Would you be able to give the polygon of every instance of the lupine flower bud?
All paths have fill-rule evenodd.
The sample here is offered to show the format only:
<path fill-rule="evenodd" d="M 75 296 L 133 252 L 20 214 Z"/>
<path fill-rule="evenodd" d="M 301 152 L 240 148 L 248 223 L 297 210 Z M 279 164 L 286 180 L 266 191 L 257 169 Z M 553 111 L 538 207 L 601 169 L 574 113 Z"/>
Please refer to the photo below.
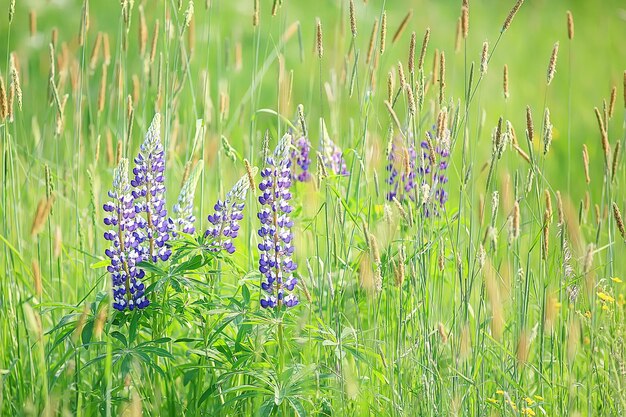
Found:
<path fill-rule="evenodd" d="M 214 207 L 215 212 L 207 217 L 211 225 L 205 232 L 205 237 L 213 239 L 208 244 L 209 251 L 218 252 L 223 249 L 230 254 L 234 253 L 236 249 L 234 245 L 233 240 L 237 237 L 240 227 L 238 222 L 244 218 L 242 213 L 245 203 L 247 191 L 250 187 L 250 176 L 247 174 L 242 177 L 226 195 L 225 200 L 218 200 Z M 252 178 L 256 173 L 257 169 L 252 167 Z"/>
<path fill-rule="evenodd" d="M 331 140 L 323 120 L 321 123 L 323 134 L 321 144 L 322 151 L 321 151 L 323 162 L 326 168 L 331 170 L 335 175 L 344 176 L 348 176 L 349 174 L 341 149 Z"/>
<path fill-rule="evenodd" d="M 291 149 L 291 156 L 292 164 L 297 166 L 301 172 L 296 174 L 296 166 L 292 166 L 292 175 L 294 179 L 301 182 L 305 182 L 311 180 L 311 174 L 309 170 L 311 162 L 310 154 L 311 148 L 311 144 L 309 140 L 306 136 L 303 136 L 296 140 L 295 140 Z"/>
<path fill-rule="evenodd" d="M 137 308 L 142 309 L 150 304 L 144 294 L 145 287 L 141 280 L 145 275 L 144 271 L 136 266 L 139 262 L 143 261 L 143 253 L 140 247 L 141 239 L 137 231 L 139 226 L 134 204 L 134 200 L 128 178 L 128 159 L 122 159 L 115 171 L 113 181 L 113 190 L 107 193 L 112 200 L 104 204 L 103 209 L 107 214 L 104 219 L 104 224 L 113 228 L 104 232 L 104 238 L 112 243 L 105 252 L 112 262 L 107 268 L 112 278 L 113 300 L 113 307 L 120 311 Z"/>
<path fill-rule="evenodd" d="M 291 135 L 287 134 L 280 140 L 273 156 L 267 158 L 265 167 L 261 172 L 262 180 L 259 184 L 260 195 L 259 202 L 263 207 L 258 214 L 261 225 L 258 234 L 262 240 L 258 246 L 260 253 L 259 270 L 265 277 L 260 286 L 267 294 L 259 300 L 262 308 L 272 308 L 281 306 L 292 307 L 298 304 L 298 298 L 292 293 L 297 283 L 297 279 L 293 274 L 297 266 L 291 257 L 295 249 L 292 244 L 293 236 L 291 229 L 294 224 L 289 215 L 293 209 L 289 202 L 291 198 L 291 161 L 289 157 L 288 146 L 291 141 Z"/>
<path fill-rule="evenodd" d="M 422 190 L 426 184 L 429 194 L 424 196 L 422 203 L 424 215 L 427 217 L 434 216 L 439 216 L 441 210 L 443 210 L 448 199 L 448 194 L 445 188 L 448 178 L 446 174 L 450 152 L 450 130 L 444 126 L 440 136 L 433 132 L 427 132 L 427 140 L 421 141 L 421 150 L 422 154 L 419 160 L 417 171 L 421 178 Z"/>
<path fill-rule="evenodd" d="M 167 216 L 165 197 L 164 175 L 165 167 L 164 149 L 161 143 L 160 134 L 160 114 L 156 113 L 154 117 L 138 155 L 135 159 L 136 166 L 133 170 L 134 178 L 130 184 L 135 188 L 132 192 L 135 202 L 135 211 L 139 216 L 137 222 L 141 230 L 139 234 L 142 241 L 147 241 L 148 247 L 143 249 L 151 261 L 155 262 L 159 259 L 166 261 L 172 253 L 166 243 L 169 239 L 169 234 L 172 227 L 171 221 Z"/>
<path fill-rule="evenodd" d="M 181 189 L 177 202 L 172 209 L 175 216 L 173 219 L 173 229 L 172 234 L 175 238 L 179 232 L 190 234 L 196 233 L 194 224 L 196 219 L 193 213 L 193 205 L 196 186 L 202 172 L 203 166 L 203 161 L 199 160 L 196 164 L 191 174 L 187 179 Z"/>

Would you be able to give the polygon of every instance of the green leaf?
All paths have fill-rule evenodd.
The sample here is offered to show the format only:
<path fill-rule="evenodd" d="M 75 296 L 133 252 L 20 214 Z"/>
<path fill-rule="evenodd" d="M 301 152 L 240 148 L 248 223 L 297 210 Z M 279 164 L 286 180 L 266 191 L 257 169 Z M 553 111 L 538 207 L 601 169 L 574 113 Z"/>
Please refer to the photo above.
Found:
<path fill-rule="evenodd" d="M 104 268 L 110 265 L 110 260 L 108 259 L 103 259 L 103 260 L 93 263 L 90 266 L 91 269 L 97 269 Z"/>

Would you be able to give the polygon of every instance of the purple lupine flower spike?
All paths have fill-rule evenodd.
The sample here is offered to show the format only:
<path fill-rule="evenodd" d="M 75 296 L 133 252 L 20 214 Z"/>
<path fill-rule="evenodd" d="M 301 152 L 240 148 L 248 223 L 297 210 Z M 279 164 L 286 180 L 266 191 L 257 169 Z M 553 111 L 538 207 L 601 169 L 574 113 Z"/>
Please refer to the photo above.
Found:
<path fill-rule="evenodd" d="M 414 146 L 411 144 L 408 148 L 404 148 L 400 143 L 391 138 L 388 148 L 388 153 L 386 169 L 388 173 L 388 177 L 386 181 L 390 188 L 386 196 L 388 201 L 393 201 L 395 198 L 401 201 L 407 196 L 413 200 L 415 195 L 411 192 L 415 189 L 416 163 L 416 154 Z M 408 158 L 408 168 L 407 165 L 407 156 Z"/>
<path fill-rule="evenodd" d="M 130 183 L 134 187 L 133 195 L 136 200 L 135 210 L 142 217 L 139 226 L 142 230 L 141 237 L 148 245 L 144 248 L 150 260 L 155 263 L 158 259 L 166 261 L 171 254 L 171 250 L 166 244 L 169 239 L 172 224 L 167 215 L 165 200 L 165 190 L 164 179 L 165 163 L 164 150 L 160 137 L 160 114 L 156 113 L 152 121 L 138 155 L 135 159 L 136 166 L 133 170 L 134 178 Z"/>
<path fill-rule="evenodd" d="M 199 160 L 189 177 L 185 182 L 180 192 L 177 203 L 173 207 L 173 213 L 175 216 L 172 221 L 173 225 L 172 236 L 177 237 L 180 232 L 188 234 L 196 233 L 194 224 L 196 219 L 193 213 L 193 207 L 196 186 L 201 174 L 203 167 L 203 161 Z"/>
<path fill-rule="evenodd" d="M 326 128 L 324 121 L 321 121 L 322 135 L 321 148 L 322 160 L 326 168 L 336 175 L 343 176 L 349 176 L 349 172 L 341 150 L 331 139 Z"/>
<path fill-rule="evenodd" d="M 208 249 L 213 252 L 218 252 L 223 249 L 230 254 L 234 253 L 236 249 L 234 243 L 234 239 L 238 236 L 239 228 L 239 222 L 244 218 L 242 213 L 245 203 L 246 193 L 250 186 L 250 177 L 246 175 L 241 178 L 227 194 L 225 200 L 218 200 L 214 207 L 215 212 L 209 215 L 208 219 L 211 225 L 205 232 L 205 237 L 212 239 L 208 244 Z M 252 176 L 256 175 L 257 168 L 253 168 L 251 172 Z"/>
<path fill-rule="evenodd" d="M 114 172 L 113 185 L 113 190 L 107 194 L 113 200 L 104 204 L 103 208 L 106 213 L 104 224 L 113 228 L 104 233 L 105 239 L 111 242 L 111 246 L 105 251 L 111 262 L 107 269 L 110 273 L 112 278 L 113 300 L 113 307 L 122 312 L 128 307 L 131 311 L 135 308 L 141 309 L 148 306 L 149 302 L 145 295 L 145 287 L 141 280 L 145 274 L 143 270 L 137 267 L 137 263 L 143 261 L 143 256 L 140 246 L 141 240 L 137 233 L 138 226 L 133 197 L 128 179 L 128 159 L 122 159 Z"/>
<path fill-rule="evenodd" d="M 311 163 L 310 153 L 311 149 L 311 144 L 309 140 L 306 136 L 301 136 L 300 138 L 294 141 L 291 151 L 291 156 L 293 167 L 293 178 L 298 181 L 303 182 L 309 181 L 312 177 L 309 170 Z M 296 166 L 299 168 L 300 172 L 296 174 Z"/>
<path fill-rule="evenodd" d="M 267 158 L 266 166 L 261 172 L 262 179 L 259 185 L 260 194 L 259 202 L 263 207 L 258 214 L 261 224 L 258 234 L 262 240 L 258 245 L 260 251 L 259 270 L 266 277 L 262 280 L 261 287 L 267 294 L 259 300 L 262 308 L 272 308 L 281 306 L 292 307 L 298 304 L 298 300 L 293 291 L 297 283 L 297 279 L 293 274 L 297 266 L 292 257 L 294 250 L 292 228 L 294 223 L 289 216 L 293 209 L 289 202 L 291 195 L 290 191 L 291 181 L 291 161 L 289 157 L 288 146 L 291 141 L 291 134 L 286 134 L 279 142 L 273 156 Z"/>
<path fill-rule="evenodd" d="M 428 139 L 421 142 L 421 155 L 419 163 L 418 172 L 421 178 L 421 201 L 425 216 L 439 216 L 441 211 L 445 209 L 445 204 L 448 199 L 448 194 L 445 188 L 448 181 L 446 173 L 449 161 L 450 151 L 450 129 L 444 128 L 440 137 L 435 133 L 427 131 Z"/>

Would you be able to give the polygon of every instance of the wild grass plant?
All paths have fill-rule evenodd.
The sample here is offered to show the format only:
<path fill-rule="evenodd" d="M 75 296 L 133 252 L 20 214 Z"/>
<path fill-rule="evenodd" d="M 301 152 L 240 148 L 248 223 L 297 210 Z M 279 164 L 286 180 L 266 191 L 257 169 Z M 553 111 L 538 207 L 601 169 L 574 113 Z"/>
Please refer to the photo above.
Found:
<path fill-rule="evenodd" d="M 626 50 L 623 45 L 624 11 L 621 3 L 503 2 L 283 1 L 263 2 L 182 1 L 58 2 L 8 0 L 0 28 L 0 129 L 2 161 L 0 248 L 0 414 L 10 416 L 273 416 L 426 416 L 435 415 L 492 416 L 614 416 L 626 413 L 625 280 L 626 169 L 621 155 L 626 139 Z"/>

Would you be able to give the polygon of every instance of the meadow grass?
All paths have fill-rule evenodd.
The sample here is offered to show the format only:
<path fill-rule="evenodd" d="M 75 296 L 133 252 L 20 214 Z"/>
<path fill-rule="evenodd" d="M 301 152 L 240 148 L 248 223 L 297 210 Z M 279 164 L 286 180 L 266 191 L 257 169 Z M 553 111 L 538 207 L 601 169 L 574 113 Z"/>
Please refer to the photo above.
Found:
<path fill-rule="evenodd" d="M 316 416 L 527 415 L 610 416 L 626 414 L 625 260 L 626 170 L 622 155 L 626 139 L 626 48 L 623 41 L 625 11 L 619 1 L 571 3 L 526 1 L 412 2 L 361 0 L 306 2 L 286 0 L 240 2 L 169 0 L 154 2 L 7 1 L 0 30 L 0 150 L 2 154 L 0 253 L 0 414 L 10 416 L 166 416 Z M 180 191 L 194 190 L 195 233 L 172 239 L 170 260 L 142 263 L 150 306 L 142 309 L 115 311 L 103 212 L 122 160 L 133 161 L 157 112 L 165 162 L 166 207 L 170 216 Z M 294 135 L 287 153 L 295 152 L 299 137 L 311 140 L 309 179 L 291 184 L 297 307 L 260 308 L 262 274 L 258 268 L 260 174 L 283 135 Z M 244 207 L 234 254 L 211 251 L 207 217 L 241 177 Z M 401 184 L 397 194 L 387 180 L 391 170 Z M 333 165 L 332 152 L 338 148 L 345 167 Z"/>

